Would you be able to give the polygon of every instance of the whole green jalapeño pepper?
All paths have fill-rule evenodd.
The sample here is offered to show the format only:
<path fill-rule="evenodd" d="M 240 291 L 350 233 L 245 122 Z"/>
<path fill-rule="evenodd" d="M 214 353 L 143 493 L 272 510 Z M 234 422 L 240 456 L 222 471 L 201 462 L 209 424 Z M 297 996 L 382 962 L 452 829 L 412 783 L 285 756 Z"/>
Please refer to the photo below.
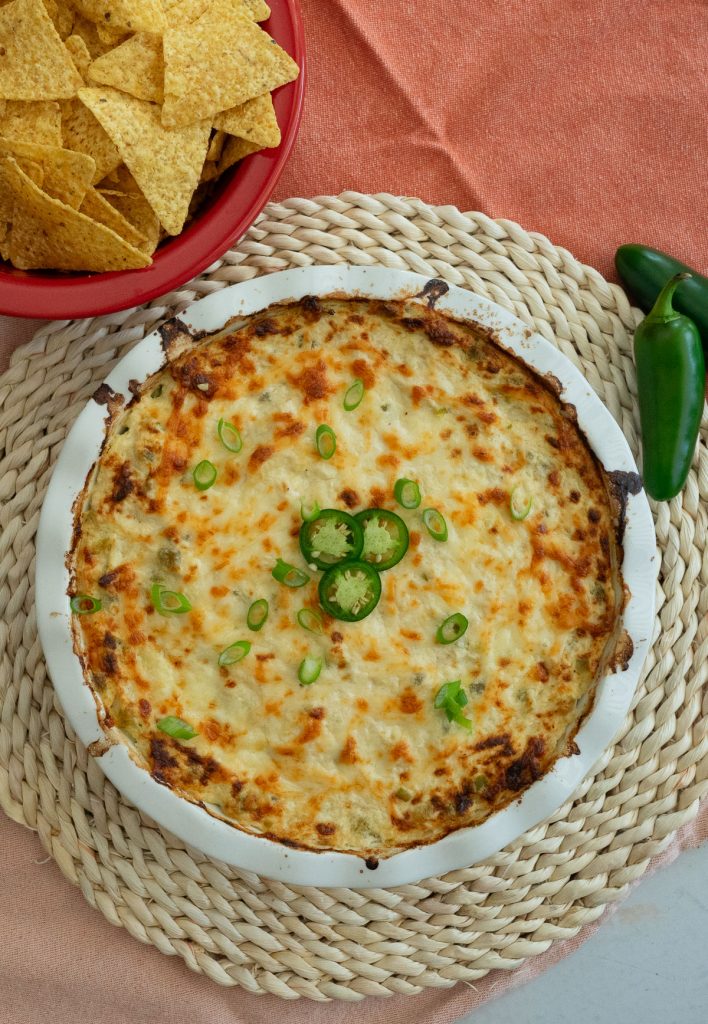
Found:
<path fill-rule="evenodd" d="M 672 277 L 662 289 L 653 308 L 635 332 L 634 345 L 643 451 L 643 477 L 646 490 L 655 500 L 669 500 L 679 493 L 686 480 L 697 441 L 704 400 L 705 364 L 699 331 L 694 322 L 674 309 L 671 301 L 678 285 L 689 277 L 686 272 Z"/>
<path fill-rule="evenodd" d="M 619 247 L 615 255 L 615 263 L 618 274 L 633 299 L 646 314 L 650 311 L 663 287 L 671 278 L 680 273 L 687 275 L 677 289 L 674 300 L 674 307 L 694 321 L 702 337 L 704 348 L 704 353 L 708 354 L 708 279 L 672 257 L 658 250 L 638 244 L 627 244 Z"/>

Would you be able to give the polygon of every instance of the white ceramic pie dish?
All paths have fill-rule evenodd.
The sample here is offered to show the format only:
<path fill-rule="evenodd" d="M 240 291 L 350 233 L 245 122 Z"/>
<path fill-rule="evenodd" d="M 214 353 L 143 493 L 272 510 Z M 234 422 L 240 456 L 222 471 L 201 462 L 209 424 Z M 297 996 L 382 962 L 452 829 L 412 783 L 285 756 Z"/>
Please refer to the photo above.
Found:
<path fill-rule="evenodd" d="M 604 676 L 598 684 L 594 706 L 575 737 L 579 753 L 558 759 L 552 771 L 534 784 L 516 801 L 477 826 L 461 829 L 432 844 L 419 846 L 380 860 L 374 869 L 357 855 L 294 849 L 240 830 L 221 820 L 157 782 L 130 758 L 127 745 L 107 744 L 95 699 L 85 680 L 81 664 L 74 650 L 68 592 L 70 577 L 66 562 L 73 538 L 73 506 L 100 451 L 106 432 L 106 407 L 92 399 L 82 411 L 64 444 L 44 501 L 37 538 L 37 614 L 39 631 L 49 671 L 67 718 L 109 779 L 133 804 L 190 845 L 230 865 L 293 884 L 360 888 L 396 886 L 464 867 L 491 855 L 554 812 L 573 792 L 616 735 L 625 719 L 653 635 L 655 582 L 658 566 L 653 521 L 643 489 L 637 490 L 636 465 L 620 428 L 577 369 L 540 335 L 531 333 L 520 320 L 491 302 L 456 287 L 432 290 L 437 311 L 493 329 L 496 341 L 541 374 L 552 374 L 562 387 L 561 398 L 575 407 L 579 425 L 606 471 L 631 484 L 626 496 L 622 573 L 629 595 L 620 624 L 632 640 L 633 652 L 626 666 Z M 215 332 L 232 318 L 258 312 L 277 302 L 333 294 L 384 299 L 414 297 L 422 303 L 431 297 L 430 282 L 423 276 L 386 268 L 307 267 L 270 275 L 224 289 L 195 303 L 177 318 L 191 330 Z M 166 364 L 161 335 L 157 330 L 136 346 L 106 378 L 107 386 L 130 400 L 129 383 L 142 382 Z"/>

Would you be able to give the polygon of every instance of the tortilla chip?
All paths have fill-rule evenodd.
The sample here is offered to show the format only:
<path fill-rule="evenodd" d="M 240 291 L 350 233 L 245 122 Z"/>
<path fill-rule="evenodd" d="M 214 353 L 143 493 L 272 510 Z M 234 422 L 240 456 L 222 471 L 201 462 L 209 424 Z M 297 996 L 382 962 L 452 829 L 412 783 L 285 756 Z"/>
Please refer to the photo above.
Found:
<path fill-rule="evenodd" d="M 9 158 L 2 163 L 3 183 L 13 195 L 14 209 L 8 256 L 13 265 L 20 269 L 38 269 L 47 268 L 63 270 L 104 271 L 117 271 L 148 266 L 151 262 L 149 258 L 110 229 L 42 192 L 21 169 L 13 158 Z"/>
<path fill-rule="evenodd" d="M 168 27 L 177 27 L 189 24 L 194 21 L 204 13 L 209 6 L 210 0 L 163 0 Z"/>
<path fill-rule="evenodd" d="M 188 212 L 190 198 L 197 186 L 207 151 L 211 128 L 207 122 L 176 130 L 167 129 L 161 123 L 159 107 L 113 89 L 106 87 L 81 89 L 78 96 L 94 114 L 119 150 L 123 160 L 167 232 L 175 236 L 181 231 Z"/>
<path fill-rule="evenodd" d="M 160 239 L 161 229 L 159 220 L 142 193 L 138 191 L 132 193 L 113 190 L 107 190 L 100 193 L 116 210 L 127 221 L 145 238 L 145 242 L 137 246 L 148 255 L 152 255 Z"/>
<path fill-rule="evenodd" d="M 110 44 L 105 43 L 99 38 L 97 26 L 92 22 L 86 19 L 82 15 L 77 15 L 73 28 L 73 34 L 79 36 L 84 42 L 92 59 L 95 59 L 108 51 L 112 48 Z"/>
<path fill-rule="evenodd" d="M 107 188 L 116 190 L 125 193 L 137 193 L 141 195 L 140 189 L 132 175 L 126 166 L 121 162 L 112 172 L 106 175 L 104 181 L 98 186 L 102 189 Z"/>
<path fill-rule="evenodd" d="M 128 37 L 129 33 L 122 29 L 118 30 L 113 29 L 108 26 L 101 23 L 96 24 L 99 40 L 112 48 L 116 47 Z"/>
<path fill-rule="evenodd" d="M 161 37 L 153 34 L 139 33 L 99 58 L 92 65 L 88 74 L 91 81 L 111 86 L 143 100 L 162 103 L 164 68 Z"/>
<path fill-rule="evenodd" d="M 162 32 L 165 27 L 165 16 L 160 0 L 72 0 L 73 5 L 87 19 L 103 27 L 108 27 L 115 32 Z"/>
<path fill-rule="evenodd" d="M 168 25 L 172 27 L 183 25 L 193 22 L 205 12 L 213 0 L 163 0 L 163 5 L 166 12 Z M 242 6 L 245 12 L 255 21 L 262 21 L 267 19 L 271 12 L 264 0 L 231 0 L 232 6 Z"/>
<path fill-rule="evenodd" d="M 14 199 L 9 187 L 5 187 L 5 180 L 2 170 L 2 165 L 8 157 L 0 157 L 0 222 L 7 221 L 11 221 L 14 213 Z M 36 163 L 30 160 L 22 159 L 19 163 L 26 175 L 41 189 L 44 177 L 42 168 Z"/>
<path fill-rule="evenodd" d="M 51 101 L 28 102 L 14 101 L 7 101 L 0 115 L 0 137 L 60 147 L 62 143 L 61 126 L 61 111 L 58 103 Z"/>
<path fill-rule="evenodd" d="M 281 134 L 270 93 L 266 93 L 229 110 L 217 114 L 214 119 L 214 127 L 234 136 L 253 142 L 264 148 L 270 148 L 278 146 L 281 140 Z"/>
<path fill-rule="evenodd" d="M 207 118 L 213 120 L 214 115 L 274 89 L 296 78 L 300 70 L 292 58 L 260 28 L 244 10 L 243 6 L 234 7 L 230 0 L 215 0 L 208 10 L 192 24 L 167 29 L 163 38 L 165 65 L 163 123 L 167 126 L 185 126 Z"/>
<path fill-rule="evenodd" d="M 81 85 L 81 79 L 41 0 L 17 0 L 0 9 L 0 98 L 38 101 L 73 97 Z"/>
<path fill-rule="evenodd" d="M 85 154 L 75 152 L 69 149 L 0 138 L 0 154 L 13 156 L 21 165 L 26 158 L 41 166 L 44 176 L 42 188 L 53 197 L 72 207 L 77 208 L 91 183 L 95 172 L 95 164 L 92 158 Z"/>
<path fill-rule="evenodd" d="M 220 158 L 226 139 L 226 133 L 222 131 L 217 130 L 213 135 L 210 141 L 206 158 L 207 162 L 216 161 Z"/>
<path fill-rule="evenodd" d="M 85 83 L 88 81 L 88 71 L 89 67 L 92 62 L 92 58 L 85 41 L 80 35 L 70 35 L 65 41 L 65 45 L 70 54 L 76 68 Z"/>
<path fill-rule="evenodd" d="M 229 137 L 217 166 L 217 174 L 219 175 L 247 156 L 259 151 L 263 149 L 264 147 L 246 140 L 234 137 Z"/>
<path fill-rule="evenodd" d="M 244 5 L 247 7 L 252 18 L 257 22 L 261 22 L 266 20 L 270 17 L 271 11 L 265 0 L 243 0 Z"/>
<path fill-rule="evenodd" d="M 99 192 L 94 189 L 89 189 L 83 199 L 78 211 L 109 228 L 129 243 L 142 251 L 147 242 L 147 238 L 142 234 Z"/>
<path fill-rule="evenodd" d="M 62 119 L 62 131 L 65 148 L 89 155 L 95 162 L 95 171 L 91 184 L 96 184 L 121 163 L 121 157 L 117 149 L 98 121 L 79 99 L 74 99 L 63 104 Z"/>
<path fill-rule="evenodd" d="M 61 39 L 65 40 L 71 33 L 75 16 L 75 12 L 66 0 L 43 0 L 44 4 L 51 19 Z"/>
<path fill-rule="evenodd" d="M 207 161 L 203 167 L 200 182 L 202 184 L 210 182 L 218 178 L 220 173 L 219 170 L 218 161 Z"/>

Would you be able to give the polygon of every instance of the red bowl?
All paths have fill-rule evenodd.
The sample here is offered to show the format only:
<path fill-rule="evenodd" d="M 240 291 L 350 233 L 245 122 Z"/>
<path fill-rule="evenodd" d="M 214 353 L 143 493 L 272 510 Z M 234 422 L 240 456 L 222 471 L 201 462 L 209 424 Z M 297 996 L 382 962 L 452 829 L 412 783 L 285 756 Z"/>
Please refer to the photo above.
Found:
<path fill-rule="evenodd" d="M 63 319 L 96 316 L 142 304 L 189 281 L 222 255 L 252 224 L 270 197 L 283 170 L 296 138 L 301 117 L 305 85 L 305 47 L 303 23 L 297 0 L 268 0 L 273 13 L 264 26 L 269 33 L 298 63 L 301 73 L 296 81 L 280 88 L 274 95 L 274 105 L 282 133 L 281 146 L 248 156 L 224 176 L 223 184 L 193 223 L 179 235 L 159 248 L 149 268 L 98 274 L 63 273 L 44 271 L 18 271 L 0 262 L 0 313 L 15 316 L 51 319 Z"/>

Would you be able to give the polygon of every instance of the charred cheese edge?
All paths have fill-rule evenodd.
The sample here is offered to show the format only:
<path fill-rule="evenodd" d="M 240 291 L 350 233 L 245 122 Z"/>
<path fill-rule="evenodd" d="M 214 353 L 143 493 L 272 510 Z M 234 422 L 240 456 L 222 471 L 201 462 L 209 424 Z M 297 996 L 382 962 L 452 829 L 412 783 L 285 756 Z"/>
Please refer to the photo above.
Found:
<path fill-rule="evenodd" d="M 269 310 L 192 347 L 155 376 L 131 405 L 117 416 L 78 507 L 72 590 L 101 598 L 101 611 L 74 618 L 76 644 L 108 729 L 157 780 L 244 830 L 298 846 L 384 856 L 482 821 L 514 799 L 568 752 L 617 635 L 621 598 L 616 528 L 605 476 L 567 409 L 548 385 L 483 333 L 414 303 L 308 299 Z M 307 633 L 296 622 L 299 608 L 317 606 L 318 571 L 302 589 L 287 589 L 270 575 L 277 557 L 306 569 L 298 548 L 301 501 L 355 512 L 374 506 L 394 509 L 408 524 L 411 545 L 402 562 L 383 574 L 381 602 L 368 618 L 351 624 L 326 617 L 323 636 Z M 471 731 L 449 721 L 433 701 L 442 684 L 455 679 L 466 689 Z M 151 606 L 150 589 L 155 582 L 188 596 L 191 613 L 163 617 Z M 447 647 L 435 642 L 436 627 L 455 611 L 469 619 L 467 634 Z M 392 496 L 399 477 L 417 480 L 424 498 L 419 510 L 403 511 Z M 424 507 L 439 508 L 448 523 L 449 540 L 436 543 L 421 522 Z M 179 716 L 199 733 L 191 741 L 170 738 L 155 727 L 167 715 Z M 337 433 L 337 453 L 327 462 L 315 451 L 315 429 L 324 422 Z M 307 654 L 323 657 L 325 666 L 313 686 L 298 685 L 297 666 Z M 216 432 L 221 417 L 237 426 L 244 440 L 240 454 L 225 450 Z M 259 597 L 270 601 L 269 620 L 259 633 L 246 628 L 246 610 Z M 251 652 L 237 665 L 218 667 L 218 653 L 237 640 L 251 641 Z M 204 458 L 217 466 L 217 482 L 203 493 L 195 487 L 191 471 Z M 356 377 L 366 384 L 365 398 L 355 411 L 344 411 L 343 394 Z M 514 489 L 533 500 L 525 520 L 514 521 L 509 506 Z"/>

